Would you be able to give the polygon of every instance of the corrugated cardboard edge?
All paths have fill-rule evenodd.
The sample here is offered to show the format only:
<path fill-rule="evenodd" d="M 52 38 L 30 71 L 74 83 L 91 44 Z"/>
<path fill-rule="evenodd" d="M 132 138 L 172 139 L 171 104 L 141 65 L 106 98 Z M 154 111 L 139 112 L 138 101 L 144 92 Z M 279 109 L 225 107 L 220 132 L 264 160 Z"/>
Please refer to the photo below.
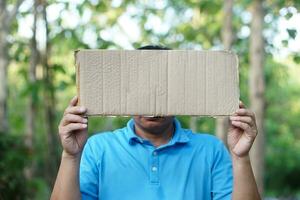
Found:
<path fill-rule="evenodd" d="M 77 58 L 77 54 L 81 51 L 79 50 L 80 49 L 74 51 L 75 66 L 76 74 L 76 86 L 77 90 L 78 104 L 76 105 L 80 105 L 80 64 Z"/>
<path fill-rule="evenodd" d="M 239 59 L 237 53 L 233 52 L 235 51 L 227 50 L 218 50 L 216 51 L 227 53 L 233 55 L 235 59 L 236 63 L 235 67 L 236 75 L 235 74 L 236 79 L 237 91 L 236 90 L 238 98 L 236 104 L 236 110 L 240 109 L 239 108 L 240 96 L 240 92 L 239 81 L 240 83 L 239 76 Z M 228 115 L 202 115 L 205 116 L 217 118 L 222 117 L 227 117 L 232 115 L 236 112 L 234 110 L 234 112 Z"/>
<path fill-rule="evenodd" d="M 213 50 L 211 51 L 222 52 L 233 55 L 235 57 L 236 63 L 235 67 L 236 69 L 236 77 L 237 91 L 235 91 L 239 94 L 237 94 L 238 98 L 236 104 L 236 111 L 239 107 L 240 97 L 239 78 L 239 60 L 238 56 L 235 52 L 228 50 Z M 78 105 L 80 105 L 80 63 L 78 58 L 77 60 L 77 55 L 81 50 L 79 49 L 74 51 L 75 64 L 76 70 L 76 81 L 77 91 L 78 101 Z M 175 115 L 178 116 L 184 116 L 203 117 L 214 117 L 212 118 L 224 117 L 232 115 L 236 112 L 234 110 L 234 112 L 228 115 L 192 115 L 194 114 L 188 115 Z M 130 117 L 135 115 L 129 115 L 131 116 L 125 115 L 118 115 L 100 114 L 88 114 L 87 116 L 95 117 L 96 116 L 101 116 L 114 117 L 119 116 Z M 106 51 L 106 49 L 84 49 L 84 51 L 93 51 L 95 50 Z M 212 50 L 201 50 L 207 52 Z M 165 117 L 170 115 L 164 115 Z M 169 51 L 173 51 L 171 50 L 166 50 Z M 110 50 L 108 51 L 112 51 L 114 50 Z M 144 50 L 139 50 L 142 51 Z M 138 114 L 141 115 L 143 114 Z"/>
<path fill-rule="evenodd" d="M 236 78 L 237 83 L 236 83 L 238 87 L 237 88 L 238 92 L 237 90 L 238 95 L 237 110 L 239 109 L 240 97 L 240 86 L 239 71 L 239 58 L 237 54 L 237 53 L 229 51 L 231 53 L 235 56 L 236 62 L 236 71 L 237 75 L 236 73 L 237 80 Z M 232 114 L 234 114 L 233 112 Z"/>
<path fill-rule="evenodd" d="M 237 53 L 234 52 L 229 50 L 224 50 L 224 52 L 226 52 L 230 54 L 234 55 L 236 62 L 236 67 L 235 65 L 236 73 L 236 78 L 237 92 L 236 90 L 238 98 L 236 104 L 237 104 L 236 109 L 237 110 L 239 109 L 240 95 L 240 90 L 239 83 L 240 85 L 239 72 L 239 58 L 237 54 Z M 232 116 L 235 112 L 232 112 L 234 113 L 231 113 Z M 231 115 L 227 115 L 225 116 L 229 116 Z"/>

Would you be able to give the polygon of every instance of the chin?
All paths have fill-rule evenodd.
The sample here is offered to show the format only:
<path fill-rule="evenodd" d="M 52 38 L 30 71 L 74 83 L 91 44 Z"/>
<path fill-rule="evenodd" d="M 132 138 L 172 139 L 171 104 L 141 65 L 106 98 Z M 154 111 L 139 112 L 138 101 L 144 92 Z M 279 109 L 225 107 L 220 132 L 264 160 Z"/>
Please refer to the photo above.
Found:
<path fill-rule="evenodd" d="M 172 123 L 173 123 L 174 118 L 173 116 L 161 117 L 153 117 L 139 116 L 135 116 L 134 119 L 135 123 L 141 127 L 141 128 L 149 130 L 154 129 L 160 129 L 164 127 L 168 126 Z"/>

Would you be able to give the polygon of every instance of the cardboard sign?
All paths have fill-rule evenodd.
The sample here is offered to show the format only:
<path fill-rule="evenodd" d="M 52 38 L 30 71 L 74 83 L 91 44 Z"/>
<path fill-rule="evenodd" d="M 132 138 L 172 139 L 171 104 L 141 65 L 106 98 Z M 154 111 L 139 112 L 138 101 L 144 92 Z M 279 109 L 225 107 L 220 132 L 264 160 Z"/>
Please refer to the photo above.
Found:
<path fill-rule="evenodd" d="M 135 115 L 160 116 L 187 115 L 210 116 L 221 116 L 233 114 L 238 109 L 239 101 L 239 93 L 238 62 L 237 56 L 231 52 L 223 51 L 168 50 L 80 50 L 75 52 L 77 79 L 77 86 L 80 105 L 87 107 L 88 111 L 88 115 L 111 115 L 116 116 L 120 115 L 124 116 Z"/>

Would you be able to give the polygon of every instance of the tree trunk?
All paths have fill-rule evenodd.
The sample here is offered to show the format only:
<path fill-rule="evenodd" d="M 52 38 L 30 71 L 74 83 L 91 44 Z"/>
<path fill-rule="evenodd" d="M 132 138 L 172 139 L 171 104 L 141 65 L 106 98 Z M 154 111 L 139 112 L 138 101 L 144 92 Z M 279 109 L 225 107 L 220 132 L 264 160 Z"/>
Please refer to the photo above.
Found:
<path fill-rule="evenodd" d="M 31 92 L 29 95 L 27 111 L 26 120 L 25 146 L 26 146 L 28 150 L 32 153 L 34 152 L 34 141 L 35 123 L 34 123 L 36 116 L 36 112 L 37 108 L 36 99 L 37 92 L 35 87 L 32 87 Z M 37 13 L 37 1 L 35 1 L 34 4 L 34 12 L 33 10 L 34 16 L 33 26 L 32 28 L 33 34 L 32 38 L 30 42 L 31 51 L 30 62 L 28 73 L 28 77 L 29 83 L 30 86 L 34 86 L 36 83 L 36 68 L 38 64 L 39 60 L 39 53 L 37 47 L 36 35 L 37 29 L 36 25 L 37 21 L 38 14 Z M 33 176 L 34 170 L 34 163 L 33 163 L 25 169 L 25 175 L 27 179 L 31 180 Z"/>
<path fill-rule="evenodd" d="M 107 118 L 106 116 L 105 123 L 103 130 L 106 131 L 112 131 L 113 129 L 113 120 L 114 118 L 109 116 Z"/>
<path fill-rule="evenodd" d="M 225 50 L 230 50 L 232 46 L 233 40 L 233 33 L 232 20 L 233 12 L 233 0 L 225 0 L 223 6 L 223 14 L 224 18 L 222 30 L 222 39 L 223 45 Z M 216 128 L 216 133 L 217 137 L 221 139 L 224 143 L 225 144 L 227 144 L 227 134 L 229 126 L 229 121 L 228 117 L 220 117 L 217 119 Z"/>
<path fill-rule="evenodd" d="M 0 31 L 0 84 L 0 133 L 6 133 L 8 132 L 8 128 L 7 107 L 7 101 L 8 89 L 7 82 L 8 84 L 7 75 L 7 71 L 9 60 L 9 58 L 7 52 L 8 44 L 6 39 L 9 32 L 9 23 L 7 19 L 8 14 L 6 6 L 6 1 L 2 1 L 1 3 L 0 1 L 0 24 L 1 22 Z"/>
<path fill-rule="evenodd" d="M 193 132 L 197 132 L 197 127 L 198 117 L 194 116 L 191 116 L 190 121 L 190 128 Z"/>
<path fill-rule="evenodd" d="M 7 71 L 9 60 L 8 56 L 7 51 L 6 51 L 8 47 L 6 39 L 8 30 L 4 25 L 0 29 L 0 84 L 0 133 L 3 134 L 8 132 L 9 125 L 8 127 L 7 105 L 8 88 L 7 84 L 8 83 L 7 76 Z M 3 24 L 2 18 L 1 20 L 0 24 Z"/>
<path fill-rule="evenodd" d="M 48 149 L 46 157 L 45 155 L 46 161 L 46 166 L 45 171 L 46 179 L 49 185 L 52 186 L 55 180 L 58 168 L 59 162 L 58 149 L 59 151 L 57 128 L 55 118 L 55 98 L 53 82 L 53 73 L 50 68 L 49 61 L 50 51 L 49 34 L 49 30 L 47 16 L 46 11 L 47 5 L 47 1 L 43 1 L 42 6 L 42 13 L 46 31 L 46 39 L 45 50 L 42 61 L 43 69 L 43 74 L 45 89 L 44 94 L 46 129 L 47 149 Z"/>
<path fill-rule="evenodd" d="M 18 0 L 15 5 L 11 11 L 12 12 L 8 12 L 6 0 L 1 0 L 0 3 L 0 24 L 1 22 L 0 29 L 0 84 L 0 133 L 8 133 L 9 131 L 8 115 L 7 110 L 8 85 L 7 74 L 9 62 L 8 47 L 7 37 L 10 31 L 10 27 L 12 22 L 15 18 L 15 16 L 19 7 L 22 2 L 22 0 Z"/>
<path fill-rule="evenodd" d="M 264 117 L 265 101 L 264 94 L 265 90 L 264 69 L 264 50 L 263 27 L 264 12 L 263 9 L 262 0 L 254 0 L 252 4 L 251 10 L 252 16 L 251 26 L 250 45 L 250 71 L 249 75 L 250 85 L 250 94 L 251 108 L 254 112 L 256 116 L 257 125 L 258 129 L 258 135 L 252 148 L 251 153 L 251 159 L 254 172 L 260 193 L 263 195 L 264 183 L 264 163 L 265 153 L 264 144 L 265 140 L 264 131 Z"/>

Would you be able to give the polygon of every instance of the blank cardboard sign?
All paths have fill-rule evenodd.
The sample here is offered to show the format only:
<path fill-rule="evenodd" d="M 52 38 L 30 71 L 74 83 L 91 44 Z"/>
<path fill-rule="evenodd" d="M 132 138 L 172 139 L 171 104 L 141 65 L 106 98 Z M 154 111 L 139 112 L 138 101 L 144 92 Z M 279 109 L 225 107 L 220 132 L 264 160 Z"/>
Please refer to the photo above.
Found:
<path fill-rule="evenodd" d="M 222 51 L 169 50 L 80 50 L 75 53 L 77 77 L 77 86 L 80 105 L 85 106 L 88 110 L 88 115 L 121 115 L 125 116 L 134 115 L 160 116 L 181 115 L 216 116 L 230 115 L 238 109 L 239 101 L 239 97 L 238 60 L 236 55 L 230 52 Z"/>

